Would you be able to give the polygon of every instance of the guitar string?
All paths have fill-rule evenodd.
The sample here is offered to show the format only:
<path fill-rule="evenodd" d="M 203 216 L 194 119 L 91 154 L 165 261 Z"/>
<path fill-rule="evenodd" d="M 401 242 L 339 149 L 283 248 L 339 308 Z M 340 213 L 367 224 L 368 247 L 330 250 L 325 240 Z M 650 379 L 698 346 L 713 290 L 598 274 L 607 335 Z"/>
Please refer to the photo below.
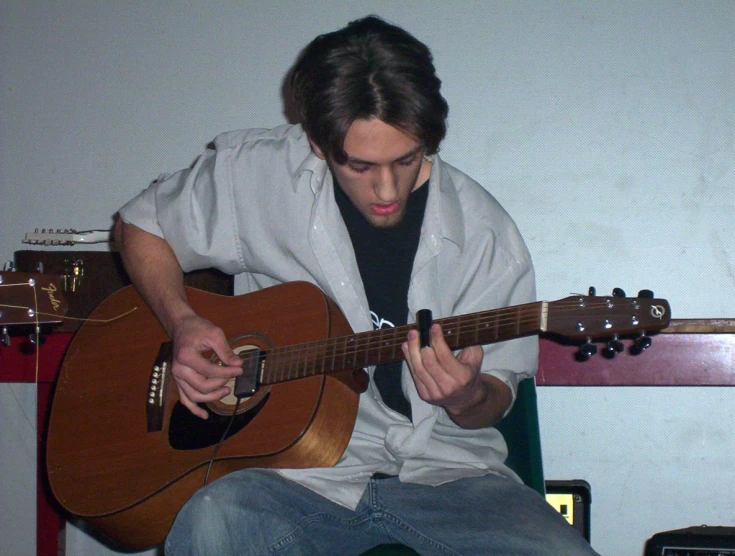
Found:
<path fill-rule="evenodd" d="M 276 359 L 280 358 L 281 367 L 272 365 L 267 370 L 268 380 L 273 380 L 273 375 L 282 374 L 284 365 L 289 365 L 289 375 L 286 380 L 299 377 L 291 377 L 294 361 L 297 366 L 296 372 L 299 373 L 298 363 L 303 362 L 302 372 L 320 373 L 317 369 L 320 362 L 324 373 L 325 361 L 343 358 L 351 356 L 356 364 L 358 359 L 376 351 L 393 348 L 394 352 L 398 345 L 391 343 L 398 339 L 402 344 L 405 340 L 405 335 L 411 328 L 415 328 L 415 325 L 385 329 L 388 334 L 380 334 L 380 345 L 373 345 L 376 330 L 350 336 L 323 339 L 274 349 L 269 354 Z M 535 324 L 540 320 L 538 315 L 539 301 L 523 306 L 501 309 L 494 311 L 446 318 L 440 320 L 444 327 L 457 325 L 447 336 L 458 336 L 468 331 L 476 331 L 480 325 L 495 324 L 501 326 L 511 324 L 522 325 Z M 581 307 L 578 297 L 570 300 L 563 300 L 552 303 L 554 309 L 563 314 L 567 310 L 577 312 L 582 308 L 591 309 L 605 307 L 610 308 L 608 299 L 590 302 Z M 631 314 L 627 312 L 605 313 L 608 318 L 627 317 Z M 615 330 L 607 330 L 604 335 L 612 335 Z M 340 341 L 344 344 L 340 350 L 336 346 Z M 349 344 L 346 338 L 355 338 Z M 327 351 L 331 351 L 331 355 L 325 355 Z M 247 357 L 256 357 L 255 353 Z M 601 334 L 590 334 L 597 337 Z M 309 361 L 314 365 L 308 366 Z"/>
<path fill-rule="evenodd" d="M 528 319 L 518 318 L 512 315 L 524 310 L 524 304 L 511 308 L 499 309 L 491 311 L 443 318 L 438 321 L 447 325 L 454 321 L 468 320 L 477 315 L 485 315 L 483 319 L 478 319 L 475 324 L 470 326 L 470 330 L 475 329 L 479 325 L 487 324 L 494 319 L 497 326 L 502 326 L 515 323 L 520 324 L 528 323 Z M 136 311 L 138 307 L 133 308 L 116 316 L 106 319 L 63 316 L 63 320 L 70 320 L 82 322 L 110 323 L 120 319 Z M 581 306 L 578 301 L 571 301 L 566 304 L 577 312 L 580 308 L 594 309 L 594 305 Z M 303 345 L 311 345 L 320 341 L 315 341 L 283 347 L 282 349 L 290 348 L 301 350 Z M 30 307 L 6 304 L 0 304 L 0 307 L 27 310 Z M 384 330 L 406 331 L 416 326 L 409 325 Z M 536 317 L 539 302 L 534 302 L 532 308 L 533 313 L 527 316 Z M 555 309 L 562 308 L 562 313 L 564 305 L 562 301 L 551 302 Z M 377 333 L 377 330 L 351 335 L 355 337 Z M 56 317 L 54 313 L 36 311 L 36 315 L 42 315 Z M 602 301 L 596 304 L 601 307 L 607 306 L 607 302 Z M 613 313 L 607 313 L 612 317 L 623 316 L 628 314 L 621 315 Z M 329 342 L 338 338 L 329 338 L 321 342 Z M 24 284 L 7 284 L 11 285 L 26 285 Z M 465 329 L 458 334 L 464 333 Z M 286 353 L 280 350 L 281 354 Z"/>
<path fill-rule="evenodd" d="M 138 310 L 138 307 L 133 307 L 132 309 L 113 317 L 106 319 L 102 319 L 85 317 L 73 317 L 65 315 L 61 317 L 64 320 L 69 320 L 83 322 L 91 322 L 104 324 L 113 322 L 122 318 Z M 32 309 L 27 306 L 23 306 L 7 304 L 0 304 L 0 308 L 5 308 L 27 310 Z M 37 315 L 41 315 L 55 317 L 59 317 L 59 315 L 52 313 L 39 311 L 35 311 Z M 15 284 L 18 285 L 25 285 L 23 284 Z"/>
<path fill-rule="evenodd" d="M 297 366 L 302 361 L 305 372 L 314 371 L 321 361 L 323 373 L 325 361 L 331 358 L 333 366 L 336 359 L 352 356 L 354 363 L 361 357 L 366 357 L 378 349 L 383 350 L 392 348 L 395 354 L 396 348 L 405 341 L 405 337 L 409 330 L 417 326 L 415 324 L 387 329 L 380 333 L 380 345 L 373 346 L 376 330 L 342 337 L 322 339 L 273 349 L 270 354 L 273 359 L 282 359 L 280 366 L 271 365 L 266 370 L 270 378 L 275 374 L 283 375 L 284 364 L 289 365 L 288 376 L 290 380 L 292 368 L 295 362 Z M 443 318 L 438 321 L 448 330 L 445 337 L 457 337 L 469 331 L 478 333 L 481 327 L 493 324 L 496 331 L 501 327 L 513 324 L 518 328 L 525 325 L 533 325 L 540 321 L 539 310 L 542 302 L 533 302 L 527 304 L 472 314 Z M 549 303 L 559 313 L 563 313 L 565 309 L 575 310 L 609 307 L 610 300 L 606 298 L 585 304 L 580 303 L 586 296 L 581 296 Z M 86 322 L 108 323 L 123 318 L 138 309 L 134 307 L 129 311 L 108 319 L 65 317 L 70 320 Z M 19 309 L 29 309 L 26 307 L 0 304 L 0 306 Z M 50 313 L 36 311 L 37 327 L 39 314 L 57 316 Z M 247 354 L 243 359 L 256 357 L 256 354 Z M 330 346 L 332 355 L 324 355 Z M 607 313 L 609 317 L 615 318 L 620 315 Z M 340 350 L 336 345 L 340 342 L 344 344 Z M 313 365 L 305 365 L 310 359 Z M 315 353 L 308 355 L 310 349 Z M 37 309 L 37 298 L 35 302 Z"/>
<path fill-rule="evenodd" d="M 402 358 L 395 356 L 398 346 L 405 341 L 405 335 L 402 330 L 397 339 L 383 336 L 380 345 L 370 339 L 365 342 L 355 341 L 348 345 L 341 339 L 329 339 L 302 345 L 298 348 L 288 347 L 284 349 L 277 349 L 270 352 L 271 361 L 267 374 L 266 381 L 279 381 L 278 376 L 287 375 L 285 379 L 298 378 L 300 373 L 313 374 L 323 372 L 339 370 L 344 367 L 353 367 L 365 366 L 375 363 L 366 359 L 362 360 L 363 365 L 358 364 L 361 359 L 379 350 L 383 352 L 392 349 L 394 355 L 393 359 L 398 360 Z M 335 361 L 341 359 L 343 365 L 335 365 Z M 344 365 L 347 359 L 351 359 L 352 365 Z M 492 343 L 485 341 L 478 341 L 477 344 Z"/>
<path fill-rule="evenodd" d="M 34 321 L 36 338 L 36 348 L 34 352 L 34 415 L 38 417 L 38 394 L 39 380 L 40 358 L 40 322 L 38 316 L 38 301 L 35 283 L 27 282 L 10 284 L 0 284 L 0 287 L 22 286 L 31 287 L 33 298 Z M 27 417 L 28 422 L 30 423 L 35 433 L 38 434 L 37 425 L 34 425 L 32 420 Z M 0 307 L 18 308 L 9 305 L 0 304 Z M 32 308 L 24 307 L 23 309 L 27 311 Z"/>
<path fill-rule="evenodd" d="M 496 313 L 489 315 L 481 313 L 443 318 L 437 321 L 450 331 L 451 335 L 460 335 L 480 328 L 484 325 L 495 324 L 499 327 L 511 324 L 525 325 L 538 323 L 538 312 L 535 306 L 532 313 L 527 311 L 519 317 L 499 318 Z M 384 346 L 390 340 L 392 335 L 400 337 L 401 341 L 405 341 L 405 333 L 417 326 L 414 324 L 381 330 L 386 332 L 381 335 L 378 330 L 369 331 L 348 336 L 322 339 L 274 349 L 281 355 L 288 355 L 289 350 L 295 352 L 302 352 L 312 346 L 342 341 L 347 345 L 344 338 L 355 338 L 349 347 L 358 346 L 363 342 L 368 346 L 372 343 L 375 336 L 380 336 Z M 608 316 L 614 318 L 628 315 L 628 313 L 608 313 Z M 576 303 L 573 308 L 579 309 Z M 481 318 L 477 318 L 478 315 L 485 315 Z M 352 348 L 348 353 L 353 353 Z"/>

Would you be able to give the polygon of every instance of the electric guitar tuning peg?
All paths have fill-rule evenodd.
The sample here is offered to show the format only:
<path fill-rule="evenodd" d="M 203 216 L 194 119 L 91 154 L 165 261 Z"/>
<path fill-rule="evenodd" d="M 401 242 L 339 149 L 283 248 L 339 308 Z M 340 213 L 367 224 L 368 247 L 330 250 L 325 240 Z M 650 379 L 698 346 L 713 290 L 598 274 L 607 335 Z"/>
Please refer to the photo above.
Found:
<path fill-rule="evenodd" d="M 590 286 L 588 292 L 588 296 L 592 297 L 595 296 L 596 296 L 596 288 L 592 286 Z"/>
<path fill-rule="evenodd" d="M 7 327 L 3 327 L 1 332 L 0 335 L 0 343 L 6 347 L 9 347 L 11 344 L 11 339 L 9 335 L 8 329 Z"/>
<path fill-rule="evenodd" d="M 619 288 L 614 288 L 612 292 L 612 295 L 615 297 L 626 297 L 625 291 L 623 289 Z"/>
<path fill-rule="evenodd" d="M 638 291 L 638 297 L 641 298 L 647 298 L 651 299 L 655 297 L 654 296 L 653 291 L 646 289 Z"/>

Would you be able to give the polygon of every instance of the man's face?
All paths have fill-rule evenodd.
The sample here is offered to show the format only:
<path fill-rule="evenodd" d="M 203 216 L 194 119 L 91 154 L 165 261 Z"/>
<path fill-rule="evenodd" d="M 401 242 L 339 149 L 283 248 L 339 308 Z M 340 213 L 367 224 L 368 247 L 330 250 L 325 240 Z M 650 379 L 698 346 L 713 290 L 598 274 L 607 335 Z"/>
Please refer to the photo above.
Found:
<path fill-rule="evenodd" d="M 424 148 L 416 139 L 376 118 L 367 120 L 356 120 L 350 127 L 345 137 L 344 148 L 348 158 L 344 165 L 337 164 L 330 156 L 326 159 L 334 177 L 350 200 L 370 224 L 376 227 L 391 227 L 400 223 L 405 213 L 407 199 L 412 191 L 423 184 L 430 177 L 431 163 L 423 158 Z M 313 151 L 321 158 L 326 158 L 320 149 L 312 142 Z"/>

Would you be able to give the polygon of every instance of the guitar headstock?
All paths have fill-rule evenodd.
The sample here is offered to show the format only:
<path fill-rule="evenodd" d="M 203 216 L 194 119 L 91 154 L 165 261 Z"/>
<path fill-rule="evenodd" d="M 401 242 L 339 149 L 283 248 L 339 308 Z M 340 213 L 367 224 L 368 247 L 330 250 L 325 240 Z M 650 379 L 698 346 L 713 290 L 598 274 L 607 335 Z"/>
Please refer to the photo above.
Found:
<path fill-rule="evenodd" d="M 50 246 L 72 246 L 80 243 L 85 244 L 111 242 L 111 235 L 109 231 L 105 230 L 97 230 L 77 231 L 73 229 L 56 229 L 55 231 L 51 229 L 42 229 L 40 232 L 37 228 L 33 233 L 26 233 L 22 242 L 26 244 Z"/>
<path fill-rule="evenodd" d="M 648 290 L 642 290 L 637 297 L 626 297 L 623 291 L 616 288 L 611 296 L 595 296 L 594 288 L 590 288 L 590 295 L 574 295 L 548 304 L 547 326 L 545 332 L 565 337 L 574 340 L 586 341 L 580 350 L 581 358 L 587 358 L 597 352 L 597 348 L 592 344 L 593 340 L 609 340 L 604 352 L 607 356 L 612 357 L 623 349 L 622 344 L 618 340 L 622 337 L 636 337 L 634 353 L 642 351 L 651 345 L 651 341 L 647 334 L 666 328 L 671 320 L 670 306 L 667 300 L 654 298 L 653 293 Z"/>
<path fill-rule="evenodd" d="M 7 343 L 10 327 L 22 327 L 61 323 L 67 310 L 67 303 L 62 294 L 59 276 L 19 272 L 8 272 L 2 271 L 0 275 L 0 325 L 2 329 L 3 343 Z"/>

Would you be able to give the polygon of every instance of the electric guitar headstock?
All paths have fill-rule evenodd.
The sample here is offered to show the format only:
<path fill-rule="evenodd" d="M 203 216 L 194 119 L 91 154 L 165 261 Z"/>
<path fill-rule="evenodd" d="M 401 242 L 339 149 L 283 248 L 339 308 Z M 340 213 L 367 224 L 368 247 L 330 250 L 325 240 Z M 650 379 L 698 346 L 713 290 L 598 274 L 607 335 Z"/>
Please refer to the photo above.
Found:
<path fill-rule="evenodd" d="M 624 350 L 624 344 L 620 341 L 622 337 L 635 338 L 630 352 L 635 355 L 650 347 L 652 340 L 648 334 L 668 327 L 672 316 L 668 300 L 655 298 L 650 290 L 641 290 L 636 297 L 626 297 L 624 291 L 616 287 L 611 296 L 597 296 L 594 288 L 590 288 L 589 295 L 574 295 L 548 304 L 548 312 L 546 333 L 584 342 L 580 347 L 577 358 L 584 361 L 599 351 L 593 341 L 605 341 L 607 346 L 601 351 L 605 357 L 612 358 Z"/>
<path fill-rule="evenodd" d="M 62 322 L 68 307 L 60 286 L 61 276 L 9 271 L 1 271 L 0 276 L 0 341 L 4 346 L 9 346 L 11 332 L 30 330 L 31 341 L 41 343 L 40 329 L 41 325 L 57 324 Z"/>

